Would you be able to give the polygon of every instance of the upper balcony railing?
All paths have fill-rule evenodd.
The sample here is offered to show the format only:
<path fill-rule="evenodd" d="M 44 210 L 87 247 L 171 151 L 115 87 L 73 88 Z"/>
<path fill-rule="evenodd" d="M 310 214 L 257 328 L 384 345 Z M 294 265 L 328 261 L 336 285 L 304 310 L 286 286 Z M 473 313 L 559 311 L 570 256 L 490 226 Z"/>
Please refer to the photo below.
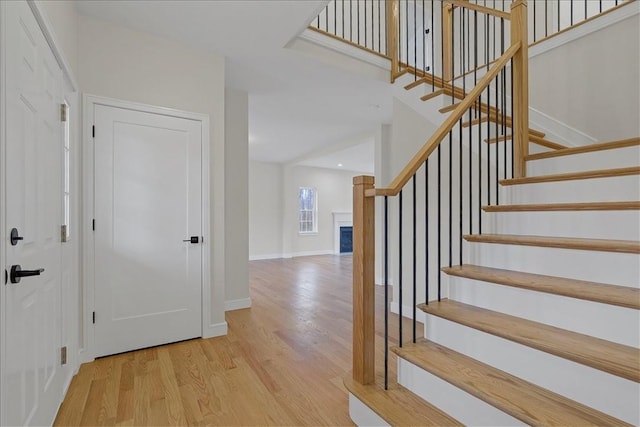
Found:
<path fill-rule="evenodd" d="M 452 70 L 453 76 L 442 75 L 447 69 L 441 65 L 448 63 L 447 52 L 443 49 L 444 35 L 457 30 L 461 33 L 463 24 L 469 27 L 464 39 L 460 39 L 460 43 L 467 43 L 467 51 L 471 52 L 471 43 L 478 45 L 478 57 L 483 60 L 475 66 L 485 69 L 499 57 L 499 46 L 504 37 L 502 31 L 509 35 L 509 22 L 504 23 L 499 16 L 485 14 L 480 16 L 474 6 L 490 9 L 503 13 L 502 19 L 508 16 L 512 0 L 332 0 L 311 24 L 309 28 L 394 60 L 393 74 L 397 75 L 408 67 L 439 77 L 451 77 L 456 79 L 473 70 L 471 60 L 465 61 L 469 69 Z M 636 0 L 529 0 L 528 11 L 528 43 L 532 45 Z M 444 13 L 447 7 L 452 7 L 454 15 L 453 27 L 445 28 Z M 461 12 L 458 4 L 466 4 L 465 12 Z M 473 33 L 479 38 L 471 41 Z"/>

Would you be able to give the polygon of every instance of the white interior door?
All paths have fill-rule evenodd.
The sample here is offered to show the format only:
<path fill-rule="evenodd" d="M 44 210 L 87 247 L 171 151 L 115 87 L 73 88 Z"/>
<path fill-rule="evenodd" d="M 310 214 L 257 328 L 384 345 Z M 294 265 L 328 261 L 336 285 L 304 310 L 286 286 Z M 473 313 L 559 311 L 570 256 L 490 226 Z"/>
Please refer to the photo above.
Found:
<path fill-rule="evenodd" d="M 47 425 L 52 423 L 63 396 L 62 375 L 60 360 L 61 334 L 61 245 L 60 233 L 62 204 L 62 158 L 63 130 L 60 114 L 60 106 L 62 99 L 62 73 L 27 3 L 21 1 L 5 3 L 2 25 L 6 27 L 6 98 L 6 162 L 3 166 L 6 182 L 6 199 L 3 207 L 6 211 L 6 237 L 15 227 L 17 240 L 5 242 L 7 271 L 17 273 L 17 265 L 23 270 L 31 270 L 34 276 L 12 279 L 5 285 L 6 293 L 5 306 L 6 322 L 2 327 L 6 338 L 5 365 L 2 381 L 3 411 L 1 425 Z"/>
<path fill-rule="evenodd" d="M 102 356 L 201 336 L 202 248 L 202 213 L 201 176 L 202 125 L 199 121 L 104 105 L 94 105 L 95 205 L 95 330 L 96 356 Z M 191 235 L 198 241 L 190 242 Z"/>

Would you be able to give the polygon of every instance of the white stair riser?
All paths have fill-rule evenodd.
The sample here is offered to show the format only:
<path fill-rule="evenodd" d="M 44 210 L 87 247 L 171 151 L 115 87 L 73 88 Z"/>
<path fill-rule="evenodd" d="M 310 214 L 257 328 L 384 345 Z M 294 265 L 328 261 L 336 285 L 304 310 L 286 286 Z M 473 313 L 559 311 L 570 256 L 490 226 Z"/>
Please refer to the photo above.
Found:
<path fill-rule="evenodd" d="M 459 421 L 466 425 L 506 426 L 527 425 L 498 409 L 432 374 L 401 358 L 398 358 L 398 383 Z"/>
<path fill-rule="evenodd" d="M 528 176 L 536 176 L 549 174 L 574 172 L 603 169 L 609 169 L 631 167 L 640 165 L 640 146 L 633 146 L 616 149 L 563 156 L 545 159 L 535 160 L 527 162 L 527 166 Z"/>
<path fill-rule="evenodd" d="M 487 214 L 486 231 L 483 227 L 483 232 L 498 234 L 511 234 L 528 235 L 573 237 L 599 239 L 640 240 L 640 210 L 629 210 L 627 211 L 561 211 L 521 212 L 495 212 Z"/>
<path fill-rule="evenodd" d="M 640 384 L 541 351 L 433 316 L 428 315 L 425 330 L 426 338 L 494 367 L 583 404 L 637 426 L 640 422 Z"/>
<path fill-rule="evenodd" d="M 502 194 L 501 203 L 506 204 L 551 203 L 602 202 L 607 201 L 640 201 L 640 175 L 578 180 L 551 182 L 506 186 L 502 186 Z"/>
<path fill-rule="evenodd" d="M 545 275 L 555 276 L 632 287 L 640 287 L 640 256 L 633 254 L 537 247 L 529 246 L 509 245 L 482 243 L 471 243 L 468 248 L 469 254 L 465 259 L 465 263 Z"/>
<path fill-rule="evenodd" d="M 632 309 L 561 296 L 500 285 L 457 277 L 451 277 L 450 298 L 464 303 L 576 332 L 634 347 L 640 347 L 640 311 Z M 526 300 L 526 304 L 521 303 Z"/>
<path fill-rule="evenodd" d="M 370 408 L 351 393 L 349 393 L 349 414 L 352 421 L 358 426 L 389 426 L 389 424 L 385 421 Z"/>

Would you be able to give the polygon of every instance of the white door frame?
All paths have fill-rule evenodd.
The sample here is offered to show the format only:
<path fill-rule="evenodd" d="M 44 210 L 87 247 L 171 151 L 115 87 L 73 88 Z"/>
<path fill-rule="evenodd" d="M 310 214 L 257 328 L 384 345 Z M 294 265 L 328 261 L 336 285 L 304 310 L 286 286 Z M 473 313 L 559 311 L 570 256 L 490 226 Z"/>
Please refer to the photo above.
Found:
<path fill-rule="evenodd" d="M 202 310 L 201 329 L 203 337 L 209 325 L 208 321 L 211 316 L 210 302 L 211 298 L 210 257 L 211 251 L 210 212 L 209 147 L 210 133 L 209 116 L 204 114 L 188 112 L 174 109 L 85 94 L 83 101 L 83 186 L 83 220 L 82 224 L 84 237 L 83 276 L 83 311 L 82 315 L 84 332 L 81 347 L 80 358 L 81 364 L 95 359 L 95 337 L 92 316 L 94 309 L 95 282 L 94 271 L 95 264 L 94 237 L 92 223 L 94 216 L 94 154 L 92 130 L 95 106 L 101 105 L 198 121 L 202 123 L 202 133 L 201 137 L 202 151 L 201 165 L 202 169 L 202 234 L 204 238 L 202 244 L 202 281 L 201 302 Z"/>

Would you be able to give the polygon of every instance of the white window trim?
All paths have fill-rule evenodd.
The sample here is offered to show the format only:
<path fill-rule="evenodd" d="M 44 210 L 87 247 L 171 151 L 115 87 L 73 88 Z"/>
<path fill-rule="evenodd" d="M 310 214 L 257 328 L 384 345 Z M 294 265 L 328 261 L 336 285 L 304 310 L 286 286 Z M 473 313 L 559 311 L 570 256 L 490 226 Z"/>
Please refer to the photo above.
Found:
<path fill-rule="evenodd" d="M 298 234 L 306 236 L 319 234 L 318 229 L 318 198 L 317 189 L 314 187 L 309 187 L 301 186 L 298 190 Z M 300 219 L 300 215 L 303 210 L 299 207 L 300 195 L 300 189 L 311 189 L 313 192 L 314 200 L 313 207 L 314 207 L 313 211 L 312 230 L 310 231 L 301 231 L 300 226 L 302 221 Z M 304 211 L 307 212 L 307 210 Z"/>

